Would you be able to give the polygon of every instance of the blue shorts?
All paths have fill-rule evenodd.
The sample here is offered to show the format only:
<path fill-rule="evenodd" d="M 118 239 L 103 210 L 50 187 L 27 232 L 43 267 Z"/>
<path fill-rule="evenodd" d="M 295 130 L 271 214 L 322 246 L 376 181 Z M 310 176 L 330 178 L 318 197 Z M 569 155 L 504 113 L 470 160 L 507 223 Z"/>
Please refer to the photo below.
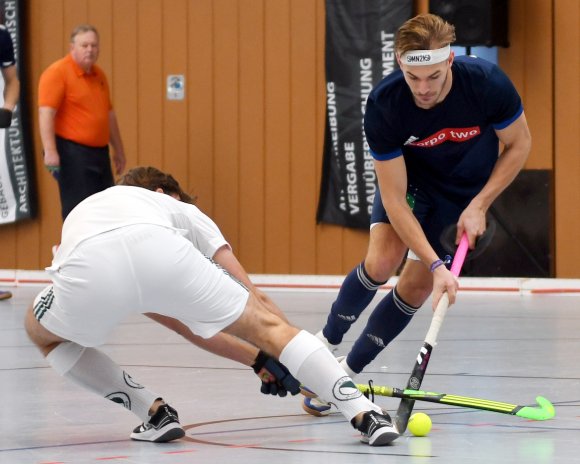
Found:
<path fill-rule="evenodd" d="M 441 237 L 443 232 L 448 226 L 456 224 L 461 214 L 472 199 L 466 199 L 462 201 L 454 201 L 443 195 L 433 191 L 429 191 L 409 184 L 407 192 L 407 200 L 412 210 L 414 215 L 420 224 L 425 234 L 428 241 L 438 256 L 442 258 L 448 254 L 441 242 Z M 379 190 L 377 189 L 375 195 L 370 224 L 385 223 L 390 224 L 390 221 L 384 208 Z"/>

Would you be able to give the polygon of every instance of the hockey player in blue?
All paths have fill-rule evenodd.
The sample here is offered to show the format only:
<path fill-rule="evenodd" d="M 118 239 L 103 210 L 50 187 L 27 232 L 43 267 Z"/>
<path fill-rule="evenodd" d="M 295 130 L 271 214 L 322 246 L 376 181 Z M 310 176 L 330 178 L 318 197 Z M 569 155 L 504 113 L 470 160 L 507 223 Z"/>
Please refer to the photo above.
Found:
<path fill-rule="evenodd" d="M 520 97 L 508 77 L 495 65 L 474 57 L 455 57 L 450 47 L 455 39 L 454 27 L 434 14 L 424 14 L 411 19 L 401 26 L 396 36 L 395 48 L 400 69 L 383 79 L 369 95 L 364 122 L 365 133 L 374 161 L 380 193 L 376 195 L 371 218 L 370 241 L 365 259 L 346 277 L 324 327 L 317 335 L 331 348 L 341 343 L 344 335 L 374 297 L 378 288 L 399 269 L 407 252 L 407 257 L 396 286 L 375 307 L 366 326 L 341 364 L 351 376 L 358 374 L 406 327 L 415 313 L 433 292 L 433 309 L 446 291 L 452 304 L 455 300 L 459 282 L 442 263 L 445 252 L 440 240 L 442 232 L 453 223 L 457 228 L 456 244 L 465 231 L 472 249 L 486 228 L 486 212 L 493 202 L 512 181 L 523 167 L 531 149 L 531 139 Z M 312 415 L 326 415 L 331 406 L 315 398 L 305 398 L 303 406 Z"/>

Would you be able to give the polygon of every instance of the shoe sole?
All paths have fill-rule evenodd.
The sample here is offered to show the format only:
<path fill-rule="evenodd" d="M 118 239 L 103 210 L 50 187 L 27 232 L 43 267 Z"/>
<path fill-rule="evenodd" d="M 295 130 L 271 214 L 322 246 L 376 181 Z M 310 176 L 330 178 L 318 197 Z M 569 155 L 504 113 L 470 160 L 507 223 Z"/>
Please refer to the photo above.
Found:
<path fill-rule="evenodd" d="M 185 432 L 178 423 L 174 423 L 172 427 L 164 431 L 161 435 L 157 436 L 155 434 L 147 436 L 144 436 L 144 434 L 131 434 L 130 438 L 136 441 L 142 441 L 158 443 L 162 443 L 172 441 L 181 438 L 185 436 Z"/>
<path fill-rule="evenodd" d="M 170 442 L 171 441 L 182 438 L 185 436 L 185 432 L 180 426 L 179 428 L 175 428 L 170 430 L 165 433 L 160 437 L 155 440 L 156 443 Z"/>
<path fill-rule="evenodd" d="M 316 398 L 317 396 L 315 393 L 305 387 L 301 385 L 300 388 L 300 393 L 304 396 L 308 398 Z"/>
<path fill-rule="evenodd" d="M 304 401 L 302 403 L 302 409 L 309 414 L 318 417 L 325 417 L 329 415 L 330 413 L 330 408 L 326 411 L 322 412 L 316 409 L 311 408 L 306 405 Z"/>
<path fill-rule="evenodd" d="M 387 445 L 391 443 L 399 437 L 399 434 L 395 431 L 390 430 L 386 430 L 382 433 L 376 433 L 373 437 L 369 439 L 368 444 L 371 446 L 383 446 Z"/>

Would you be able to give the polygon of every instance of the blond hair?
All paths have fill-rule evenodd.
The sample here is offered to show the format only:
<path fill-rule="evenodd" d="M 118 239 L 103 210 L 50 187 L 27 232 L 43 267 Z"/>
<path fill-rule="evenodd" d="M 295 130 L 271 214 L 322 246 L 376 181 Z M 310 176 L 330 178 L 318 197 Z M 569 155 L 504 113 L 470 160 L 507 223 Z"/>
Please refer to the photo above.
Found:
<path fill-rule="evenodd" d="M 431 50 L 441 48 L 451 44 L 455 41 L 455 27 L 436 15 L 430 14 L 421 14 L 405 22 L 398 30 L 395 37 L 395 50 L 399 56 L 407 52 L 417 50 Z"/>

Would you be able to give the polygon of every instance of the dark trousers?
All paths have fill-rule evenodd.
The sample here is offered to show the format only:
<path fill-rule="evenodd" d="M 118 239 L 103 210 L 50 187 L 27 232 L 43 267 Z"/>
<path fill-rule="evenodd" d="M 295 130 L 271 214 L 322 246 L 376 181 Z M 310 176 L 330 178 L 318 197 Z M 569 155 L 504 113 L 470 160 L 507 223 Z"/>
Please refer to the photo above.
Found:
<path fill-rule="evenodd" d="M 58 178 L 63 221 L 77 204 L 91 195 L 114 185 L 114 181 L 111 166 L 108 146 L 102 147 L 91 147 L 58 137 L 56 137 L 56 144 L 60 159 L 60 170 Z"/>

